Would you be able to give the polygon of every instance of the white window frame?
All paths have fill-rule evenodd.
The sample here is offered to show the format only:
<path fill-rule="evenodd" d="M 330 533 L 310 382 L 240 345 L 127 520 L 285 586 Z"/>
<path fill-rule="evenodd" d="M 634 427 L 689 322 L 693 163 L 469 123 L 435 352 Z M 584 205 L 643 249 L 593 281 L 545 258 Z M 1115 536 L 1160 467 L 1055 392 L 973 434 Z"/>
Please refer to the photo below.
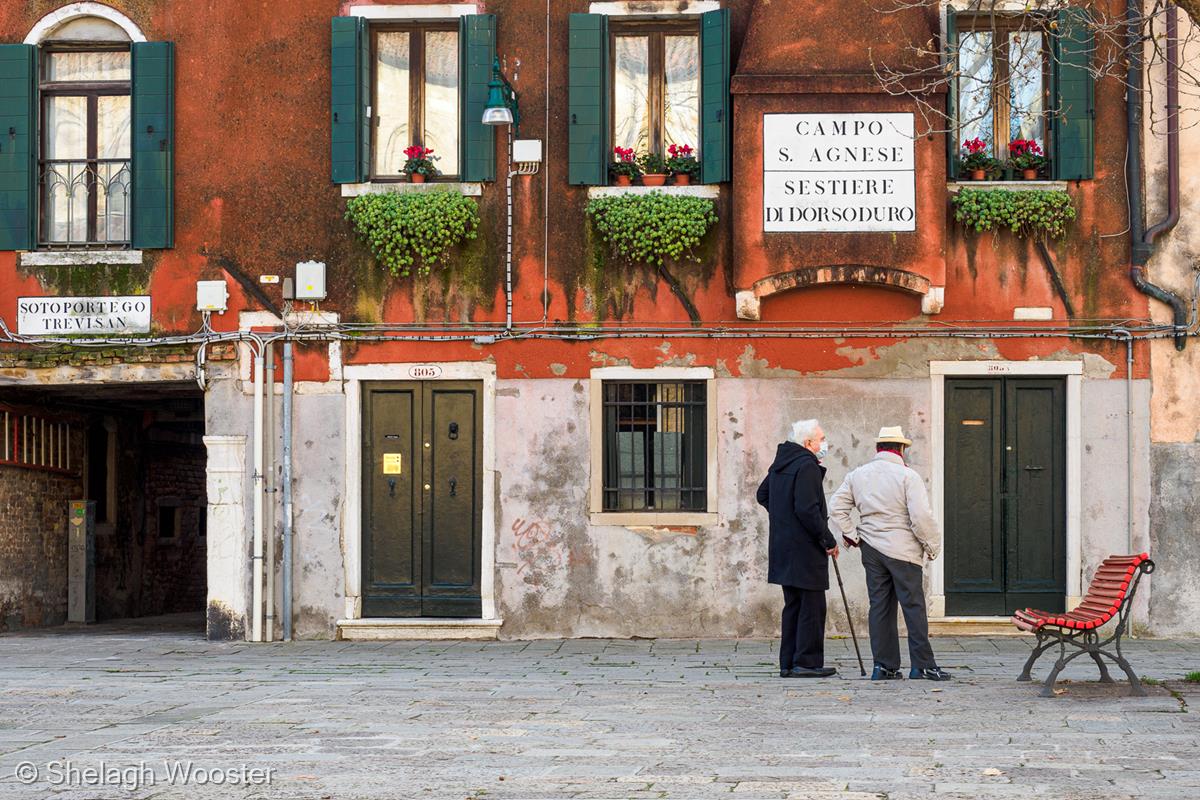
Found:
<path fill-rule="evenodd" d="M 698 15 L 721 9 L 720 0 L 634 0 L 630 2 L 590 2 L 589 13 L 610 16 L 640 17 Z"/>
<path fill-rule="evenodd" d="M 695 526 L 711 525 L 718 522 L 718 474 L 717 383 L 714 369 L 706 367 L 667 367 L 643 369 L 624 367 L 592 368 L 589 378 L 589 438 L 590 456 L 589 513 L 592 524 L 636 527 Z M 666 382 L 700 380 L 706 381 L 706 507 L 704 511 L 656 512 L 607 512 L 603 510 L 603 430 L 603 385 L 605 381 L 643 381 Z"/>

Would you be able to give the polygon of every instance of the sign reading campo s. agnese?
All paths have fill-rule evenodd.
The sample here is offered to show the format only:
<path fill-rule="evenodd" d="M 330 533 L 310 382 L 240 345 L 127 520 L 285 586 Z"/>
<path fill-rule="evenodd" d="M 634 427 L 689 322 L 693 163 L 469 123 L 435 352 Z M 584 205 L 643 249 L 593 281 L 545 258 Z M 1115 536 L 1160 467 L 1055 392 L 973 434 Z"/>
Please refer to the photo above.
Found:
<path fill-rule="evenodd" d="M 764 232 L 787 232 L 914 231 L 916 223 L 915 196 L 914 121 L 912 113 L 881 113 L 849 114 L 806 113 L 802 114 L 766 114 L 763 119 L 764 155 Z"/>

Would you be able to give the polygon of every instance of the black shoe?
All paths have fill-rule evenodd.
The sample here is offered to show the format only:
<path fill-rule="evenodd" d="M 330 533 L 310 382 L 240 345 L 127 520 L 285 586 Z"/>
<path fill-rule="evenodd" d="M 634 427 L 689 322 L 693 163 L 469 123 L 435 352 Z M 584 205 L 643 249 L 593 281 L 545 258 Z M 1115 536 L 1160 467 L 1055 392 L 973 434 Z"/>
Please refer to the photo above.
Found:
<path fill-rule="evenodd" d="M 873 681 L 902 680 L 902 675 L 900 669 L 889 669 L 880 665 L 876 664 L 871 677 L 872 682 Z"/>
<path fill-rule="evenodd" d="M 791 669 L 780 670 L 779 677 L 782 678 L 788 678 L 793 677 Z"/>
<path fill-rule="evenodd" d="M 790 672 L 790 677 L 801 678 L 824 678 L 836 675 L 836 669 L 831 667 L 808 668 L 806 667 L 794 667 Z"/>
<path fill-rule="evenodd" d="M 931 668 L 919 669 L 914 667 L 910 670 L 909 679 L 919 679 L 935 681 L 946 681 L 951 680 L 952 676 L 947 672 L 939 667 L 935 666 Z"/>

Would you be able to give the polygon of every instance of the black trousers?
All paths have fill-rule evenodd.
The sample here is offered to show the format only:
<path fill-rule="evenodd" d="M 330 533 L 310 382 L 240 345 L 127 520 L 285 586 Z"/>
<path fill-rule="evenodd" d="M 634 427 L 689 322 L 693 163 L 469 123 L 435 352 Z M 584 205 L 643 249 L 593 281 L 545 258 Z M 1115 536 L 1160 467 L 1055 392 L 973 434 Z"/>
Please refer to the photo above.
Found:
<path fill-rule="evenodd" d="M 870 602 L 869 627 L 873 659 L 876 664 L 888 669 L 895 670 L 900 668 L 900 651 L 897 623 L 897 602 L 903 610 L 907 631 L 910 666 L 918 669 L 933 668 L 936 664 L 929 638 L 927 614 L 923 588 L 922 568 L 915 564 L 887 556 L 863 542 L 861 546 L 863 563 Z"/>
<path fill-rule="evenodd" d="M 810 590 L 787 586 L 782 586 L 785 603 L 782 614 L 781 639 L 779 654 L 781 671 L 797 667 L 818 668 L 824 665 L 824 644 L 826 613 L 826 598 L 824 590 Z"/>

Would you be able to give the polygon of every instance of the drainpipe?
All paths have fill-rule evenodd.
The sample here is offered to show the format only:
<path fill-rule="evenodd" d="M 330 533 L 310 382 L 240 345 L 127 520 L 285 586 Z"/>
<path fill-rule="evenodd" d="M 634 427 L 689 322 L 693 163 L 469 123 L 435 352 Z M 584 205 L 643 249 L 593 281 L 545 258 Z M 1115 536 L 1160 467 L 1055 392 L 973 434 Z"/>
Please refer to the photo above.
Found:
<path fill-rule="evenodd" d="M 513 328 L 513 180 L 515 173 L 512 167 L 513 143 L 513 125 L 507 125 L 507 156 L 506 202 L 507 218 L 505 292 L 506 300 L 506 314 L 505 335 L 511 335 Z"/>
<path fill-rule="evenodd" d="M 276 492 L 275 429 L 275 412 L 274 393 L 275 377 L 274 348 L 273 343 L 268 343 L 266 347 L 265 362 L 265 428 L 264 459 L 265 467 L 263 492 L 264 490 L 265 517 L 264 526 L 266 538 L 265 567 L 265 641 L 274 641 L 275 627 L 275 507 L 274 496 Z"/>
<path fill-rule="evenodd" d="M 252 593 L 252 603 L 251 642 L 263 642 L 263 522 L 264 437 L 263 412 L 264 382 L 264 356 L 262 343 L 258 341 L 253 360 L 253 528 Z"/>
<path fill-rule="evenodd" d="M 1143 293 L 1172 307 L 1175 329 L 1175 349 L 1182 351 L 1186 345 L 1187 303 L 1176 294 L 1148 281 L 1145 276 L 1145 266 L 1153 255 L 1156 238 L 1175 225 L 1179 216 L 1178 39 L 1176 8 L 1169 5 L 1167 16 L 1168 45 L 1167 49 L 1168 171 L 1168 213 L 1165 219 L 1148 230 L 1144 229 L 1141 148 L 1143 60 L 1141 31 L 1143 19 L 1138 0 L 1126 0 L 1126 43 L 1129 60 L 1127 80 L 1127 142 L 1128 166 L 1126 175 L 1130 214 L 1131 254 L 1130 277 L 1136 288 Z"/>
<path fill-rule="evenodd" d="M 1126 346 L 1126 424 L 1127 506 L 1127 547 L 1126 552 L 1131 554 L 1135 552 L 1133 548 L 1133 531 L 1134 523 L 1133 500 L 1134 485 L 1133 478 L 1133 377 L 1134 356 L 1133 337 L 1131 332 L 1125 329 L 1114 329 L 1112 334 L 1123 339 Z"/>
<path fill-rule="evenodd" d="M 281 415 L 282 419 L 282 449 L 281 480 L 283 515 L 282 572 L 282 621 L 283 637 L 285 641 L 292 641 L 292 551 L 293 517 L 292 478 L 293 367 L 292 341 L 286 340 L 283 346 L 283 391 Z"/>

